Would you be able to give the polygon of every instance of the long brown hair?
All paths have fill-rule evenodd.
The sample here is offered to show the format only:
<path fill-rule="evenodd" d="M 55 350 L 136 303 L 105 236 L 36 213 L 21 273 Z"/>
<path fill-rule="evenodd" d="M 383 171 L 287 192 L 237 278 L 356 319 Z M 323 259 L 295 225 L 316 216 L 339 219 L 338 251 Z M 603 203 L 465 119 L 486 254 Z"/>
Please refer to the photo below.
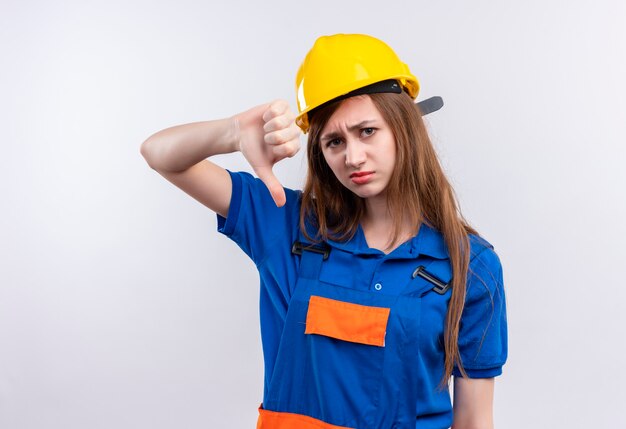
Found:
<path fill-rule="evenodd" d="M 368 95 L 392 131 L 396 142 L 396 166 L 386 190 L 393 226 L 393 232 L 389 242 L 389 249 L 400 240 L 403 225 L 414 225 L 413 234 L 417 234 L 421 224 L 425 223 L 442 233 L 449 253 L 452 270 L 452 292 L 446 317 L 444 338 L 445 354 L 445 371 L 441 385 L 445 385 L 450 378 L 456 363 L 463 375 L 467 377 L 461 361 L 458 346 L 459 325 L 465 301 L 467 273 L 469 264 L 470 249 L 468 233 L 478 234 L 462 217 L 452 188 L 443 171 L 422 119 L 421 114 L 411 98 L 404 92 L 400 94 L 390 93 L 377 93 Z M 321 131 L 342 101 L 338 101 L 324 106 L 309 116 L 310 126 L 307 149 L 308 171 L 302 197 L 300 228 L 308 238 L 314 240 L 347 240 L 354 236 L 365 210 L 365 202 L 342 185 L 325 161 L 319 140 Z M 317 237 L 310 237 L 305 227 L 305 220 L 311 222 L 317 230 Z"/>

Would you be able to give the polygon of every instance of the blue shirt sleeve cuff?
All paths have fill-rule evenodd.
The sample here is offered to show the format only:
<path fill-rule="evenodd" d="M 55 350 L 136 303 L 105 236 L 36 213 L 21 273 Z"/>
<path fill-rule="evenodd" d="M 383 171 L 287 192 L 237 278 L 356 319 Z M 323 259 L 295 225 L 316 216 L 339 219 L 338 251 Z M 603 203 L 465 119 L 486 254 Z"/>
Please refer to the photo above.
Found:
<path fill-rule="evenodd" d="M 229 237 L 234 232 L 236 223 L 238 218 L 241 204 L 241 191 L 242 187 L 241 178 L 238 174 L 235 174 L 227 170 L 231 178 L 232 186 L 232 193 L 227 218 L 222 217 L 221 215 L 217 214 L 217 231 Z"/>
<path fill-rule="evenodd" d="M 498 367 L 482 369 L 474 369 L 464 368 L 469 378 L 492 378 L 498 376 L 502 374 L 502 366 L 498 366 Z M 451 373 L 456 377 L 463 377 L 460 371 L 456 366 Z"/>

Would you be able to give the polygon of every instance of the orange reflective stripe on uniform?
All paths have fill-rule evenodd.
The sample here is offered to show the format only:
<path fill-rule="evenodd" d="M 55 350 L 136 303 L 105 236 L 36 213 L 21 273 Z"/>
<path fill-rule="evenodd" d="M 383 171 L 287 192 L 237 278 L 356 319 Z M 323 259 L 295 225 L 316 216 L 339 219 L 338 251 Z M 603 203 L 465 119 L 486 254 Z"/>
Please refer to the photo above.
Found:
<path fill-rule="evenodd" d="M 384 347 L 385 343 L 385 336 L 390 309 L 381 307 L 375 307 L 350 303 L 317 296 L 311 296 L 307 314 L 305 334 L 317 334 L 351 342 Z"/>
<path fill-rule="evenodd" d="M 353 429 L 345 427 L 332 425 L 308 416 L 292 413 L 278 412 L 266 410 L 261 407 L 259 409 L 259 417 L 257 423 L 257 429 Z"/>

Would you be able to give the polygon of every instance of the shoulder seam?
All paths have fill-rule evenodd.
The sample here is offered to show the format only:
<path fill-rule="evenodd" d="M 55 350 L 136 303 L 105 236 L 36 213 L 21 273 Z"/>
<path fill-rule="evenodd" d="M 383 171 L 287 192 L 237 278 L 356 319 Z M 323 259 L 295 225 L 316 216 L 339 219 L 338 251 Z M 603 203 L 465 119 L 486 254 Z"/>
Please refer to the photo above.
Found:
<path fill-rule="evenodd" d="M 477 253 L 470 257 L 470 262 L 474 260 L 479 256 L 485 251 L 492 248 L 486 246 L 484 247 L 483 247 L 481 251 Z M 471 252 L 471 245 L 470 247 L 470 254 Z"/>

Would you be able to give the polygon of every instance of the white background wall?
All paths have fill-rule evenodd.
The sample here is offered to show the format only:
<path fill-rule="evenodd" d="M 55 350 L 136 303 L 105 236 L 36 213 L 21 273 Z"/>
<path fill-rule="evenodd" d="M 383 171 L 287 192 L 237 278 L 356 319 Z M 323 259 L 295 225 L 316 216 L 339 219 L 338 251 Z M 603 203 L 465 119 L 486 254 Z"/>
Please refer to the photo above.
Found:
<path fill-rule="evenodd" d="M 626 143 L 626 3 L 620 0 L 434 1 L 192 1 L 71 1 L 57 2 L 1 0 L 0 17 L 0 429 L 252 428 L 262 393 L 262 363 L 258 323 L 258 277 L 252 263 L 229 240 L 215 232 L 215 215 L 150 169 L 139 153 L 140 143 L 153 133 L 171 125 L 226 116 L 273 98 L 287 98 L 295 110 L 294 77 L 298 66 L 317 36 L 341 32 L 367 32 L 388 42 L 421 80 L 421 99 L 440 94 L 447 105 L 428 119 L 432 135 L 468 219 L 495 245 L 504 264 L 509 317 L 510 358 L 496 384 L 496 425 L 501 428 L 626 428 L 623 410 L 624 302 Z M 277 174 L 287 187 L 301 186 L 304 161 L 301 156 L 277 166 Z M 246 169 L 243 159 L 234 154 L 218 160 L 227 168 Z"/>

